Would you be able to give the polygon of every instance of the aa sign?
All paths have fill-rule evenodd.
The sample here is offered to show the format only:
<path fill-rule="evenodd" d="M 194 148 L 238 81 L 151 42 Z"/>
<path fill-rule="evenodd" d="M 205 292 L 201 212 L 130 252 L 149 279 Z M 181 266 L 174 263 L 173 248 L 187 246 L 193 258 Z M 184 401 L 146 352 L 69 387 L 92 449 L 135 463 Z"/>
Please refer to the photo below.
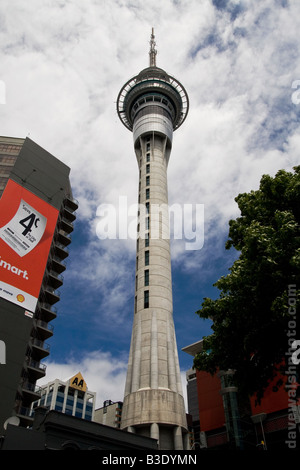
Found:
<path fill-rule="evenodd" d="M 86 392 L 87 388 L 86 382 L 84 380 L 80 372 L 70 379 L 69 380 L 70 387 Z"/>
<path fill-rule="evenodd" d="M 56 225 L 58 214 L 58 210 L 12 180 L 9 180 L 0 201 L 0 297 L 23 307 L 31 312 L 35 310 Z"/>

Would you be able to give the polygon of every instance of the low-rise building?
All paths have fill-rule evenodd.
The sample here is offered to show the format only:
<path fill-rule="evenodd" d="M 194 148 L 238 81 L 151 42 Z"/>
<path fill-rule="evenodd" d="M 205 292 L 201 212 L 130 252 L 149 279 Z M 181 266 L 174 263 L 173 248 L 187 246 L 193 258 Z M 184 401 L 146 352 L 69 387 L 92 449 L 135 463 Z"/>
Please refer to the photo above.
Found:
<path fill-rule="evenodd" d="M 94 421 L 106 425 L 117 428 L 120 428 L 122 409 L 123 404 L 121 401 L 115 402 L 109 400 L 105 400 L 102 407 L 95 410 L 95 416 Z"/>
<path fill-rule="evenodd" d="M 65 414 L 90 421 L 94 420 L 96 393 L 89 391 L 87 385 L 80 372 L 67 381 L 63 381 L 59 379 L 50 382 L 45 385 L 41 386 L 41 391 L 42 395 L 40 399 L 33 404 L 33 412 L 36 407 L 43 406 L 51 410 L 59 411 Z"/>

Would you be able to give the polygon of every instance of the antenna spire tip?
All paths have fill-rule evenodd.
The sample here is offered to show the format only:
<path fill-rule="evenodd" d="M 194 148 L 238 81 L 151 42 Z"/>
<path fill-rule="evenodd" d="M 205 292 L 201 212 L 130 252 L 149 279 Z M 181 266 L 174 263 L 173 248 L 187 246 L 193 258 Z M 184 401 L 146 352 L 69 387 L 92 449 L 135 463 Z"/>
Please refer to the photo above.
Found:
<path fill-rule="evenodd" d="M 152 32 L 150 42 L 150 49 L 149 53 L 150 59 L 150 67 L 156 67 L 156 59 L 157 51 L 155 47 L 156 45 L 154 32 L 154 28 L 152 26 Z"/>

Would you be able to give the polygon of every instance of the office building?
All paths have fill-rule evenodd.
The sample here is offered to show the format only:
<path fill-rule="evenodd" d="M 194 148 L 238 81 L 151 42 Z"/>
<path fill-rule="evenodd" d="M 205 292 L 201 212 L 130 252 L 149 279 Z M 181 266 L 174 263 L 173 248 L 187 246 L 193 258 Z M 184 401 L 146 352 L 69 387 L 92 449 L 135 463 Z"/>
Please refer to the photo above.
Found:
<path fill-rule="evenodd" d="M 45 376 L 46 368 L 43 361 L 50 353 L 47 341 L 53 334 L 52 322 L 57 316 L 55 305 L 60 299 L 59 287 L 63 284 L 63 273 L 66 268 L 65 260 L 68 256 L 68 247 L 78 204 L 73 197 L 69 178 L 70 170 L 66 165 L 28 138 L 24 139 L 5 137 L 0 137 L 0 322 L 0 340 L 5 346 L 5 363 L 0 366 L 0 429 L 7 425 L 7 420 L 17 420 L 21 426 L 30 426 L 32 422 L 30 412 L 32 402 L 38 399 L 41 391 L 36 385 L 37 380 Z"/>
<path fill-rule="evenodd" d="M 114 403 L 112 400 L 105 400 L 102 407 L 95 410 L 95 416 L 94 420 L 99 423 L 116 428 L 120 428 L 121 423 L 121 419 L 122 409 L 123 403 L 119 401 Z"/>
<path fill-rule="evenodd" d="M 156 47 L 153 29 L 150 44 L 150 65 L 127 82 L 122 88 L 117 99 L 117 111 L 120 119 L 127 129 L 133 132 L 133 142 L 139 170 L 139 218 L 137 230 L 135 296 L 133 327 L 122 413 L 121 428 L 139 434 L 157 439 L 161 449 L 185 449 L 188 445 L 188 435 L 173 316 L 173 308 L 168 211 L 162 212 L 168 205 L 167 171 L 172 145 L 173 132 L 181 126 L 187 116 L 189 105 L 188 96 L 184 88 L 177 80 L 162 69 L 156 66 Z M 162 209 L 159 213 L 155 211 L 158 207 Z"/>
<path fill-rule="evenodd" d="M 43 406 L 51 410 L 59 411 L 63 413 L 90 421 L 94 421 L 94 417 L 96 394 L 97 393 L 89 391 L 86 383 L 80 372 L 67 381 L 63 381 L 59 379 L 50 382 L 45 385 L 41 386 L 41 398 L 37 401 L 33 403 L 33 412 L 36 407 Z"/>

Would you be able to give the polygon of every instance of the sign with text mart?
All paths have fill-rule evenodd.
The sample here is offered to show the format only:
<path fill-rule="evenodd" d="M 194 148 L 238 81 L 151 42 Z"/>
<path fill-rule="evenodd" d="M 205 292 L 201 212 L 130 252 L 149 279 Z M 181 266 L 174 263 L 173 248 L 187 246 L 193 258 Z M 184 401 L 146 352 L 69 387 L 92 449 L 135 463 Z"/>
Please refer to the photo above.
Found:
<path fill-rule="evenodd" d="M 12 180 L 9 180 L 0 201 L 0 297 L 1 297 L 34 313 L 36 306 L 54 233 L 58 216 L 58 210 Z"/>

